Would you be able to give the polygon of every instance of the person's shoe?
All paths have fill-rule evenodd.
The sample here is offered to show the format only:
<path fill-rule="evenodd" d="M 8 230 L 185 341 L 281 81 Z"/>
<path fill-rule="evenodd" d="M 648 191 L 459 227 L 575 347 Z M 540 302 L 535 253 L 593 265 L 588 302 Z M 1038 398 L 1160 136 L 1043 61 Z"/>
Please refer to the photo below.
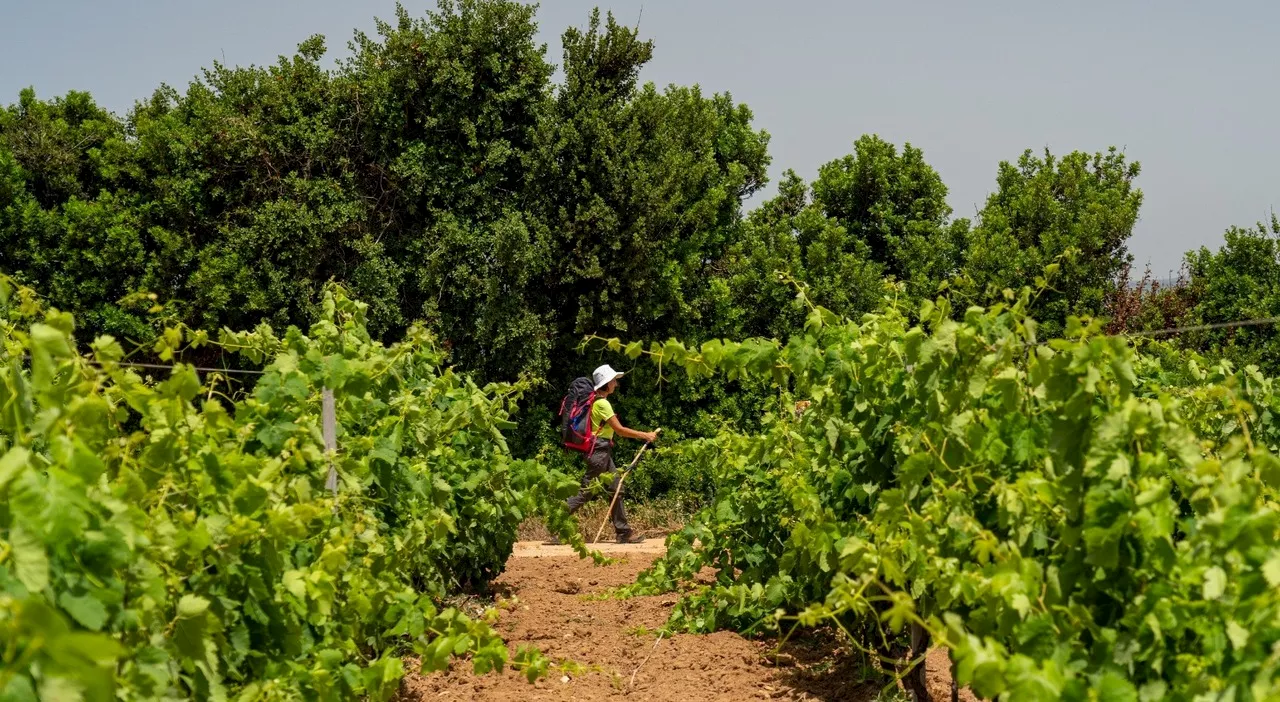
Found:
<path fill-rule="evenodd" d="M 620 544 L 635 544 L 644 542 L 645 538 L 641 535 L 634 535 L 630 532 L 618 532 L 616 541 Z"/>

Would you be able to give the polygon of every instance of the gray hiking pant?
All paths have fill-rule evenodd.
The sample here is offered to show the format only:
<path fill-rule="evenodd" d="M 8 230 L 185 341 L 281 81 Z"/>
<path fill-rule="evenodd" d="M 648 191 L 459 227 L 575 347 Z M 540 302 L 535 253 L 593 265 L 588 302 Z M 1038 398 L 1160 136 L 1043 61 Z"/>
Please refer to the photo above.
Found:
<path fill-rule="evenodd" d="M 612 455 L 612 446 L 606 442 L 597 443 L 591 454 L 586 458 L 587 468 L 579 493 L 567 501 L 570 514 L 574 513 L 592 498 L 591 486 L 599 477 L 608 473 L 613 474 L 613 478 L 607 489 L 606 500 L 611 500 L 619 485 L 620 475 L 616 468 Z M 623 498 L 626 493 L 625 484 L 610 514 L 614 529 L 620 535 L 629 535 L 631 531 L 623 504 Z"/>

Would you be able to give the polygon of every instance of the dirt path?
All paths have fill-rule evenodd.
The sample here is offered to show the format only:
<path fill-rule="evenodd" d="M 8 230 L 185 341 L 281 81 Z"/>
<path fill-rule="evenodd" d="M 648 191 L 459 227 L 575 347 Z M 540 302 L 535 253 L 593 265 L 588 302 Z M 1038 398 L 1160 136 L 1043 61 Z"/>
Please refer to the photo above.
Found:
<path fill-rule="evenodd" d="M 574 556 L 568 547 L 526 542 L 519 543 L 505 573 L 496 582 L 501 614 L 498 628 L 513 650 L 524 644 L 534 644 L 558 664 L 549 676 L 531 686 L 516 672 L 475 676 L 466 662 L 458 662 L 447 672 L 406 677 L 400 700 L 597 700 L 626 697 L 638 700 L 706 700 L 791 699 L 868 701 L 877 699 L 880 684 L 862 682 L 862 665 L 855 657 L 833 658 L 825 642 L 787 647 L 782 666 L 772 665 L 765 657 L 771 646 L 726 631 L 708 635 L 680 635 L 659 639 L 656 631 L 665 621 L 676 596 L 594 600 L 588 596 L 629 582 L 664 549 L 660 539 L 635 545 L 600 544 L 601 549 L 621 562 L 599 568 Z M 935 651 L 928 661 L 930 687 L 936 701 L 949 700 L 949 680 L 945 652 Z"/>

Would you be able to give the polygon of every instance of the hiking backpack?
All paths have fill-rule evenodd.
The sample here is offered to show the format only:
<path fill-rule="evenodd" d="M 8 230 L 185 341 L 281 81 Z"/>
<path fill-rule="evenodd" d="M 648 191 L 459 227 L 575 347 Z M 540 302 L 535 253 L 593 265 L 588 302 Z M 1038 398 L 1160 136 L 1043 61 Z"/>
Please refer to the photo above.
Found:
<path fill-rule="evenodd" d="M 590 454 L 594 448 L 595 438 L 590 419 L 591 409 L 597 396 L 591 378 L 581 377 L 573 380 L 562 402 L 560 410 L 562 442 L 565 448 Z"/>

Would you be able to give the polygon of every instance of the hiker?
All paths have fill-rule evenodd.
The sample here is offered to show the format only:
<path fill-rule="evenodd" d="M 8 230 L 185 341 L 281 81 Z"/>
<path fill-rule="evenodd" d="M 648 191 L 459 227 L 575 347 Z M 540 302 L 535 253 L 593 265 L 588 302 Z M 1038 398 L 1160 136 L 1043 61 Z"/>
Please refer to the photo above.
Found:
<path fill-rule="evenodd" d="M 607 473 L 615 474 L 607 490 L 610 499 L 618 489 L 620 477 L 617 473 L 612 453 L 614 435 L 651 443 L 656 442 L 657 432 L 640 432 L 622 425 L 607 398 L 617 389 L 618 381 L 625 373 L 616 371 L 606 364 L 599 367 L 593 373 L 592 380 L 595 392 L 595 399 L 591 406 L 589 419 L 595 443 L 586 454 L 587 469 L 579 493 L 567 501 L 570 515 L 591 499 L 590 486 L 601 476 Z M 634 536 L 627 520 L 622 498 L 625 493 L 625 487 L 619 495 L 610 515 L 619 543 L 638 543 L 643 541 L 643 536 Z"/>

